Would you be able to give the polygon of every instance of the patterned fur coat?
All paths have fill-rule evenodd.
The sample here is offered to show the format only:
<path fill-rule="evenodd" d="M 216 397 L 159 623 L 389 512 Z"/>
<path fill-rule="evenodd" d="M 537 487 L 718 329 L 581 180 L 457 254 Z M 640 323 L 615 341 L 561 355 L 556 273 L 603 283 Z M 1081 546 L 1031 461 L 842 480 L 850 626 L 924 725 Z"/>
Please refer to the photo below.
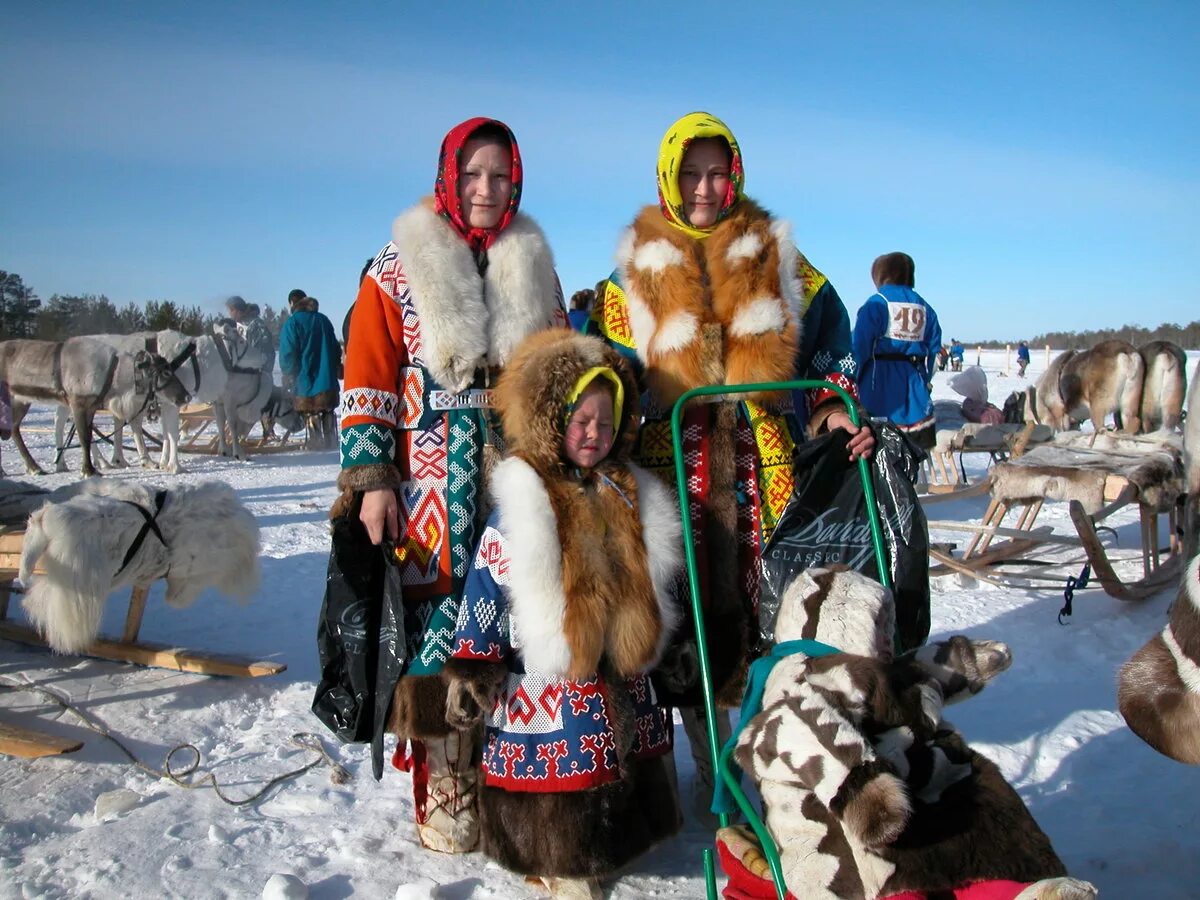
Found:
<path fill-rule="evenodd" d="M 451 659 L 445 666 L 450 681 L 447 718 L 455 725 L 470 728 L 482 717 L 486 727 L 480 812 L 483 851 L 511 870 L 538 877 L 604 877 L 679 828 L 679 810 L 665 759 L 671 749 L 669 711 L 657 705 L 647 673 L 659 660 L 680 618 L 671 593 L 682 559 L 678 502 L 657 479 L 627 461 L 640 410 L 631 367 L 598 339 L 554 329 L 529 337 L 501 378 L 496 393 L 510 455 L 497 466 L 490 481 L 495 507 L 484 532 L 464 592 Z M 612 453 L 594 469 L 583 473 L 561 458 L 568 393 L 585 373 L 598 366 L 611 367 L 622 378 L 626 400 Z"/>
<path fill-rule="evenodd" d="M 403 738 L 444 736 L 444 686 L 436 676 L 449 651 L 461 592 L 478 533 L 485 450 L 491 440 L 489 378 L 506 364 L 519 343 L 530 333 L 567 322 L 551 253 L 539 226 L 519 213 L 488 251 L 488 264 L 482 276 L 469 247 L 426 201 L 411 208 L 395 219 L 392 240 L 379 252 L 363 280 L 354 308 L 341 404 L 341 472 L 337 483 L 346 493 L 393 487 L 399 494 L 400 539 L 396 543 L 405 600 L 409 666 L 397 689 L 389 728 Z"/>
<path fill-rule="evenodd" d="M 990 679 L 1010 666 L 1011 656 L 1006 645 L 957 636 L 891 660 L 891 595 L 872 581 L 850 571 L 814 570 L 800 575 L 785 595 L 776 626 L 778 640 L 817 639 L 844 651 L 815 659 L 799 654 L 781 660 L 767 680 L 762 712 L 741 732 L 736 759 L 752 775 L 762 797 L 768 827 L 779 847 L 786 883 L 794 896 L 822 900 L 881 897 L 901 892 L 947 890 L 980 881 L 1037 882 L 1026 897 L 1087 898 L 1095 895 L 1091 886 L 1068 878 L 1048 839 L 993 763 L 971 750 L 942 716 L 943 705 L 977 694 Z"/>
<path fill-rule="evenodd" d="M 848 314 L 832 285 L 796 249 L 789 226 L 747 198 L 702 241 L 674 227 L 655 205 L 644 208 L 619 242 L 616 272 L 599 286 L 588 331 L 600 335 L 634 363 L 646 388 L 647 410 L 636 453 L 638 461 L 673 485 L 675 476 L 669 417 L 673 402 L 693 387 L 808 378 L 830 382 L 856 396 Z M 737 706 L 751 649 L 748 624 L 758 597 L 758 559 L 792 490 L 791 454 L 805 416 L 793 413 L 792 397 L 775 395 L 693 405 L 684 416 L 684 447 L 714 680 L 722 705 Z M 838 405 L 832 390 L 808 392 L 809 425 L 814 431 Z M 699 703 L 698 682 L 680 689 L 672 699 L 683 706 Z M 665 679 L 673 689 L 680 679 Z"/>

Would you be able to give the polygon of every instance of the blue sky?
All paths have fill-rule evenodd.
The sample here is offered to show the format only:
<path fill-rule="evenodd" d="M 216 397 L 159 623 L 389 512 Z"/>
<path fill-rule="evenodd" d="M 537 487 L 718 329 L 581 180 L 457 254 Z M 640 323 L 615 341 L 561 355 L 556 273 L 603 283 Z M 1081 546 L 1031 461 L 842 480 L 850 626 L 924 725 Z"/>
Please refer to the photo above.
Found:
<path fill-rule="evenodd" d="M 567 294 L 608 274 L 619 230 L 654 196 L 654 163 L 661 132 L 680 114 L 703 108 L 727 120 L 744 150 L 748 194 L 792 222 L 799 247 L 835 284 L 852 315 L 871 292 L 869 265 L 876 255 L 899 248 L 916 258 L 918 290 L 936 307 L 949 337 L 1014 339 L 1045 330 L 1188 321 L 1200 317 L 1194 275 L 1200 248 L 1200 5 L 1193 3 L 481 3 L 4 3 L 0 8 L 0 269 L 19 273 L 44 299 L 55 293 L 105 293 L 118 304 L 165 298 L 214 310 L 229 293 L 279 307 L 292 287 L 305 288 L 336 321 L 352 301 L 361 264 L 388 239 L 393 217 L 431 190 L 439 142 L 446 129 L 471 115 L 495 115 L 515 129 L 527 168 L 522 207 L 547 230 Z"/>

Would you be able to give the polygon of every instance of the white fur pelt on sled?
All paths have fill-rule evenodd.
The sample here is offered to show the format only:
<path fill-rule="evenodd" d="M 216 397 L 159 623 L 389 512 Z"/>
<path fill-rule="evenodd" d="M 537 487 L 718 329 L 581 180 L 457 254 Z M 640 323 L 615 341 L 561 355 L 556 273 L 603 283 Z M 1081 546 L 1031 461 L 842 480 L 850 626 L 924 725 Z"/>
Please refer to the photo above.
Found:
<path fill-rule="evenodd" d="M 132 503 L 154 516 L 158 486 L 107 479 L 89 482 L 81 493 L 63 502 L 46 504 L 30 516 L 23 546 L 20 577 L 27 590 L 22 604 L 28 616 L 55 651 L 76 652 L 88 646 L 98 634 L 105 599 L 113 590 L 130 585 L 148 585 L 159 578 L 167 578 L 166 602 L 175 607 L 186 607 L 208 586 L 243 600 L 259 585 L 259 531 L 253 516 L 240 504 L 232 488 L 221 481 L 178 486 L 165 491 L 165 500 L 155 519 L 163 540 L 149 531 L 123 571 L 123 560 L 147 520 Z M 45 574 L 32 574 L 38 562 Z"/>

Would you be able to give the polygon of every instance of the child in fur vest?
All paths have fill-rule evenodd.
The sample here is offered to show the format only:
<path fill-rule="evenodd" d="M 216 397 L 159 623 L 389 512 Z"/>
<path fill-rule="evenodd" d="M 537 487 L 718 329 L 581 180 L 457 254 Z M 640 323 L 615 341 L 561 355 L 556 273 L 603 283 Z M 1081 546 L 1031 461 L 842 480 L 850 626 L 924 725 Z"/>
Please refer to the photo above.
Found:
<path fill-rule="evenodd" d="M 671 724 L 667 710 L 657 705 L 647 672 L 656 664 L 679 619 L 670 588 L 681 564 L 681 531 L 676 500 L 659 481 L 627 461 L 638 421 L 637 387 L 628 362 L 600 341 L 561 328 L 527 337 L 501 377 L 495 393 L 509 452 L 491 476 L 494 507 L 483 531 L 465 587 L 451 657 L 445 670 L 449 680 L 447 721 L 463 730 L 485 722 L 480 809 L 482 851 L 511 870 L 542 882 L 554 898 L 600 897 L 599 881 L 678 829 L 681 818 L 669 763 Z"/>

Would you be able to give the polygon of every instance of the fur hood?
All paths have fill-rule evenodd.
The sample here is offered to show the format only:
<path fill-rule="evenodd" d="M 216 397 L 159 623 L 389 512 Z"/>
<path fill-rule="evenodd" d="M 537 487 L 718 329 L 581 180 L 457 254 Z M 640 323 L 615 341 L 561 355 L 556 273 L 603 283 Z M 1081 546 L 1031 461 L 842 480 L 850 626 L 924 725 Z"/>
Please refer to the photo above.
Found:
<path fill-rule="evenodd" d="M 639 414 L 636 385 L 629 366 L 616 351 L 596 339 L 564 329 L 548 329 L 526 339 L 502 375 L 495 394 L 511 456 L 494 469 L 491 486 L 508 554 L 513 630 L 528 670 L 560 677 L 582 678 L 607 667 L 624 678 L 646 671 L 658 661 L 680 618 L 672 593 L 682 558 L 681 526 L 676 498 L 657 479 L 627 461 Z M 599 365 L 616 370 L 624 386 L 625 402 L 613 452 L 591 472 L 580 478 L 561 457 L 567 395 L 584 373 Z"/>
<path fill-rule="evenodd" d="M 433 210 L 428 199 L 401 214 L 393 223 L 392 240 L 404 269 L 420 324 L 424 364 L 440 385 L 455 392 L 467 387 L 477 367 L 497 368 L 506 365 L 522 339 L 561 316 L 562 299 L 550 248 L 539 226 L 529 217 L 519 212 L 487 252 L 488 263 L 482 278 L 468 244 Z"/>
<path fill-rule="evenodd" d="M 622 238 L 617 253 L 617 266 L 630 311 L 630 325 L 639 356 L 647 367 L 647 385 L 658 403 L 669 406 L 681 393 L 696 386 L 784 380 L 794 377 L 805 297 L 798 273 L 800 259 L 787 222 L 776 220 L 751 200 L 744 200 L 704 241 L 693 239 L 669 223 L 656 205 L 645 207 Z"/>
<path fill-rule="evenodd" d="M 585 373 L 594 367 L 605 366 L 616 372 L 624 387 L 623 408 L 612 451 L 599 468 L 625 463 L 630 458 L 640 416 L 639 391 L 630 364 L 616 351 L 598 339 L 563 328 L 542 330 L 526 339 L 503 372 L 496 386 L 495 403 L 501 414 L 503 429 L 509 452 L 522 458 L 540 474 L 560 474 L 570 467 L 561 457 L 565 426 L 567 395 Z"/>

